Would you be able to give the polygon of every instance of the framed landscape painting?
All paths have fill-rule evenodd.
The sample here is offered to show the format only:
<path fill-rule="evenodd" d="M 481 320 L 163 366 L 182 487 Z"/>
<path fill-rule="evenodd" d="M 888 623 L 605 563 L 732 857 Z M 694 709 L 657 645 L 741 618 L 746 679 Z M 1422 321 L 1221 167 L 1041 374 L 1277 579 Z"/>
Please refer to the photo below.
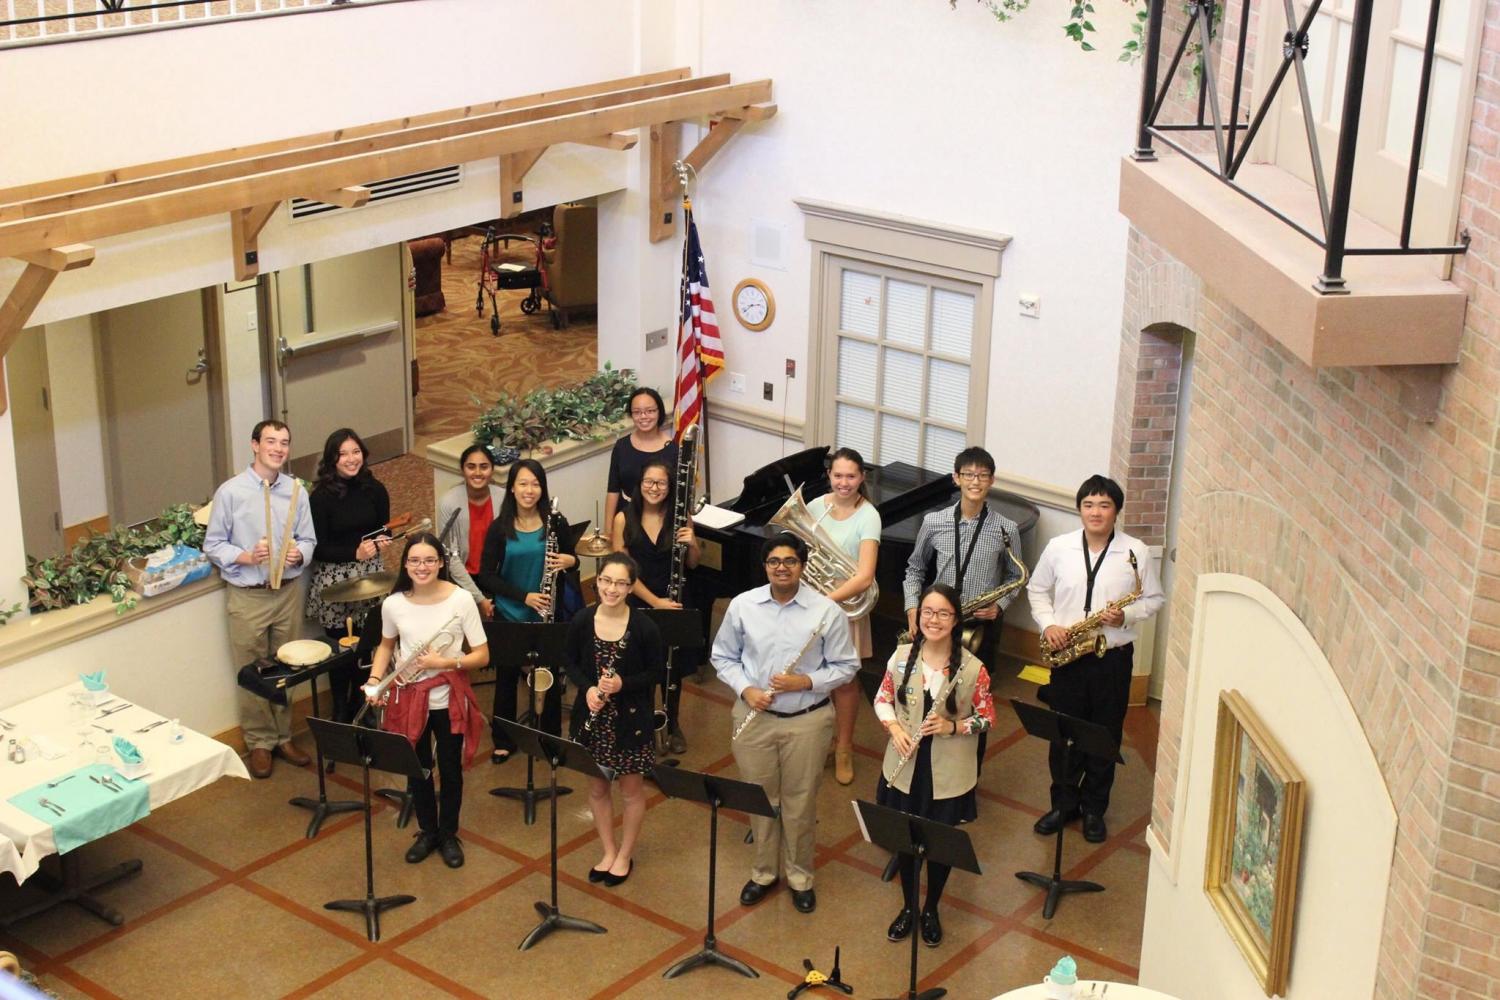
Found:
<path fill-rule="evenodd" d="M 1250 965 L 1267 996 L 1284 995 L 1288 981 L 1306 795 L 1303 777 L 1256 713 L 1237 691 L 1227 690 L 1220 693 L 1216 736 L 1209 839 L 1203 888 L 1227 930 Z"/>

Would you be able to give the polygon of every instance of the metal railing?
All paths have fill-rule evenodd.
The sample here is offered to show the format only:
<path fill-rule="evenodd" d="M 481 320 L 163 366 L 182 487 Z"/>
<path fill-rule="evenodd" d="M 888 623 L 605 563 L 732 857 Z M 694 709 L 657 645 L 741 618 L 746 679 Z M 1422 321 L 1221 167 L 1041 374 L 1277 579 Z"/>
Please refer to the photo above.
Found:
<path fill-rule="evenodd" d="M 303 13 L 397 2 L 409 0 L 0 0 L 0 46 L 65 41 L 150 30 L 171 29 L 236 20 Z"/>
<path fill-rule="evenodd" d="M 1166 0 L 1150 0 L 1137 142 L 1132 158 L 1143 161 L 1155 160 L 1154 139 L 1173 149 L 1319 246 L 1324 252 L 1324 267 L 1315 287 L 1326 294 L 1348 294 L 1342 269 L 1347 256 L 1463 254 L 1469 247 L 1467 232 L 1455 244 L 1440 246 L 1411 246 L 1411 229 L 1426 122 L 1441 0 L 1431 0 L 1408 162 L 1398 247 L 1353 247 L 1346 245 L 1374 0 L 1355 0 L 1338 141 L 1331 186 L 1325 178 L 1305 66 L 1310 29 L 1323 1 L 1312 0 L 1299 21 L 1291 0 L 1281 0 L 1288 27 L 1283 39 L 1281 61 L 1248 123 L 1237 120 L 1244 83 L 1251 0 L 1241 0 L 1228 123 L 1220 108 L 1213 28 L 1220 0 L 1189 0 L 1186 25 L 1162 81 L 1158 74 Z M 1237 178 L 1252 143 L 1266 119 L 1290 70 L 1294 73 L 1321 220 L 1321 234 L 1301 224 L 1239 183 Z M 1200 54 L 1201 82 L 1195 123 L 1162 123 L 1160 116 L 1185 53 L 1195 40 Z M 1216 154 L 1212 162 L 1170 137 L 1171 132 L 1212 132 Z"/>

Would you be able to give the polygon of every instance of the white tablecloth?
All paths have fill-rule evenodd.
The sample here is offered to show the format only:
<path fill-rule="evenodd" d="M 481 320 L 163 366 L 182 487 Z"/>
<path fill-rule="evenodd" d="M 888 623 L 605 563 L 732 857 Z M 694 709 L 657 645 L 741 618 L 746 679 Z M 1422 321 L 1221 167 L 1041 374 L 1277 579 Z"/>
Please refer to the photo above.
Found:
<path fill-rule="evenodd" d="M 1142 987 L 1124 983 L 1080 980 L 1074 1000 L 1176 1000 L 1175 997 Z M 1036 984 L 1007 992 L 993 1000 L 1047 1000 L 1046 986 Z"/>
<path fill-rule="evenodd" d="M 41 736 L 69 752 L 63 757 L 47 761 L 37 752 L 18 765 L 0 757 L 0 865 L 0 872 L 10 871 L 20 883 L 36 871 L 45 856 L 56 852 L 52 827 L 9 804 L 8 798 L 96 760 L 94 749 L 83 745 L 75 724 L 69 721 L 68 705 L 71 694 L 82 687 L 76 683 L 24 702 L 0 708 L 0 713 L 16 727 L 2 735 L 6 739 Z M 98 725 L 110 727 L 114 734 L 90 729 L 94 743 L 121 735 L 139 748 L 150 773 L 142 779 L 148 787 L 150 805 L 153 810 L 228 775 L 248 780 L 249 776 L 242 761 L 230 747 L 185 728 L 183 742 L 172 744 L 170 722 L 142 734 L 135 731 L 163 717 L 136 705 L 97 720 Z M 111 757 L 110 763 L 118 765 L 118 758 Z"/>

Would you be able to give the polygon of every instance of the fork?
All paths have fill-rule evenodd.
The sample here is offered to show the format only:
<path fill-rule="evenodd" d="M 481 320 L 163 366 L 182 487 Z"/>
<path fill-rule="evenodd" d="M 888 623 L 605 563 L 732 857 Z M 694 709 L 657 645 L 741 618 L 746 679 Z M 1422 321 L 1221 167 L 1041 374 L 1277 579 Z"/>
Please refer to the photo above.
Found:
<path fill-rule="evenodd" d="M 105 780 L 96 775 L 89 775 L 91 780 L 112 792 L 119 792 L 120 790 Z"/>
<path fill-rule="evenodd" d="M 38 800 L 40 805 L 50 810 L 56 815 L 61 816 L 66 810 L 65 808 L 44 797 Z"/>
<path fill-rule="evenodd" d="M 4 719 L 0 719 L 0 728 L 7 730 L 11 730 L 15 728 L 16 725 Z"/>
<path fill-rule="evenodd" d="M 137 734 L 147 732 L 159 726 L 166 724 L 168 720 L 164 719 L 160 719 L 140 728 L 135 731 Z"/>
<path fill-rule="evenodd" d="M 104 726 L 99 725 L 95 723 L 91 723 L 92 727 L 100 730 L 104 732 L 112 734 L 114 731 L 112 728 Z"/>

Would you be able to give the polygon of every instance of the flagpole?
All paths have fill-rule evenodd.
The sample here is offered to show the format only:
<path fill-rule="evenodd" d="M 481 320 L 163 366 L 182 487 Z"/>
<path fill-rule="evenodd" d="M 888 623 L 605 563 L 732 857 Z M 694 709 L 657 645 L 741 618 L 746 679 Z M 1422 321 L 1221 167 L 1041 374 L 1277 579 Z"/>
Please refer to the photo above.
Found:
<path fill-rule="evenodd" d="M 699 414 L 700 432 L 698 444 L 701 466 L 705 501 L 711 504 L 711 476 L 707 396 L 706 391 L 707 387 L 701 353 L 701 343 L 695 336 L 693 345 L 695 362 L 698 370 Z M 687 272 L 689 239 L 692 227 L 692 205 L 688 193 L 685 173 L 682 177 L 683 188 L 684 226 L 683 281 L 685 286 Z"/>

